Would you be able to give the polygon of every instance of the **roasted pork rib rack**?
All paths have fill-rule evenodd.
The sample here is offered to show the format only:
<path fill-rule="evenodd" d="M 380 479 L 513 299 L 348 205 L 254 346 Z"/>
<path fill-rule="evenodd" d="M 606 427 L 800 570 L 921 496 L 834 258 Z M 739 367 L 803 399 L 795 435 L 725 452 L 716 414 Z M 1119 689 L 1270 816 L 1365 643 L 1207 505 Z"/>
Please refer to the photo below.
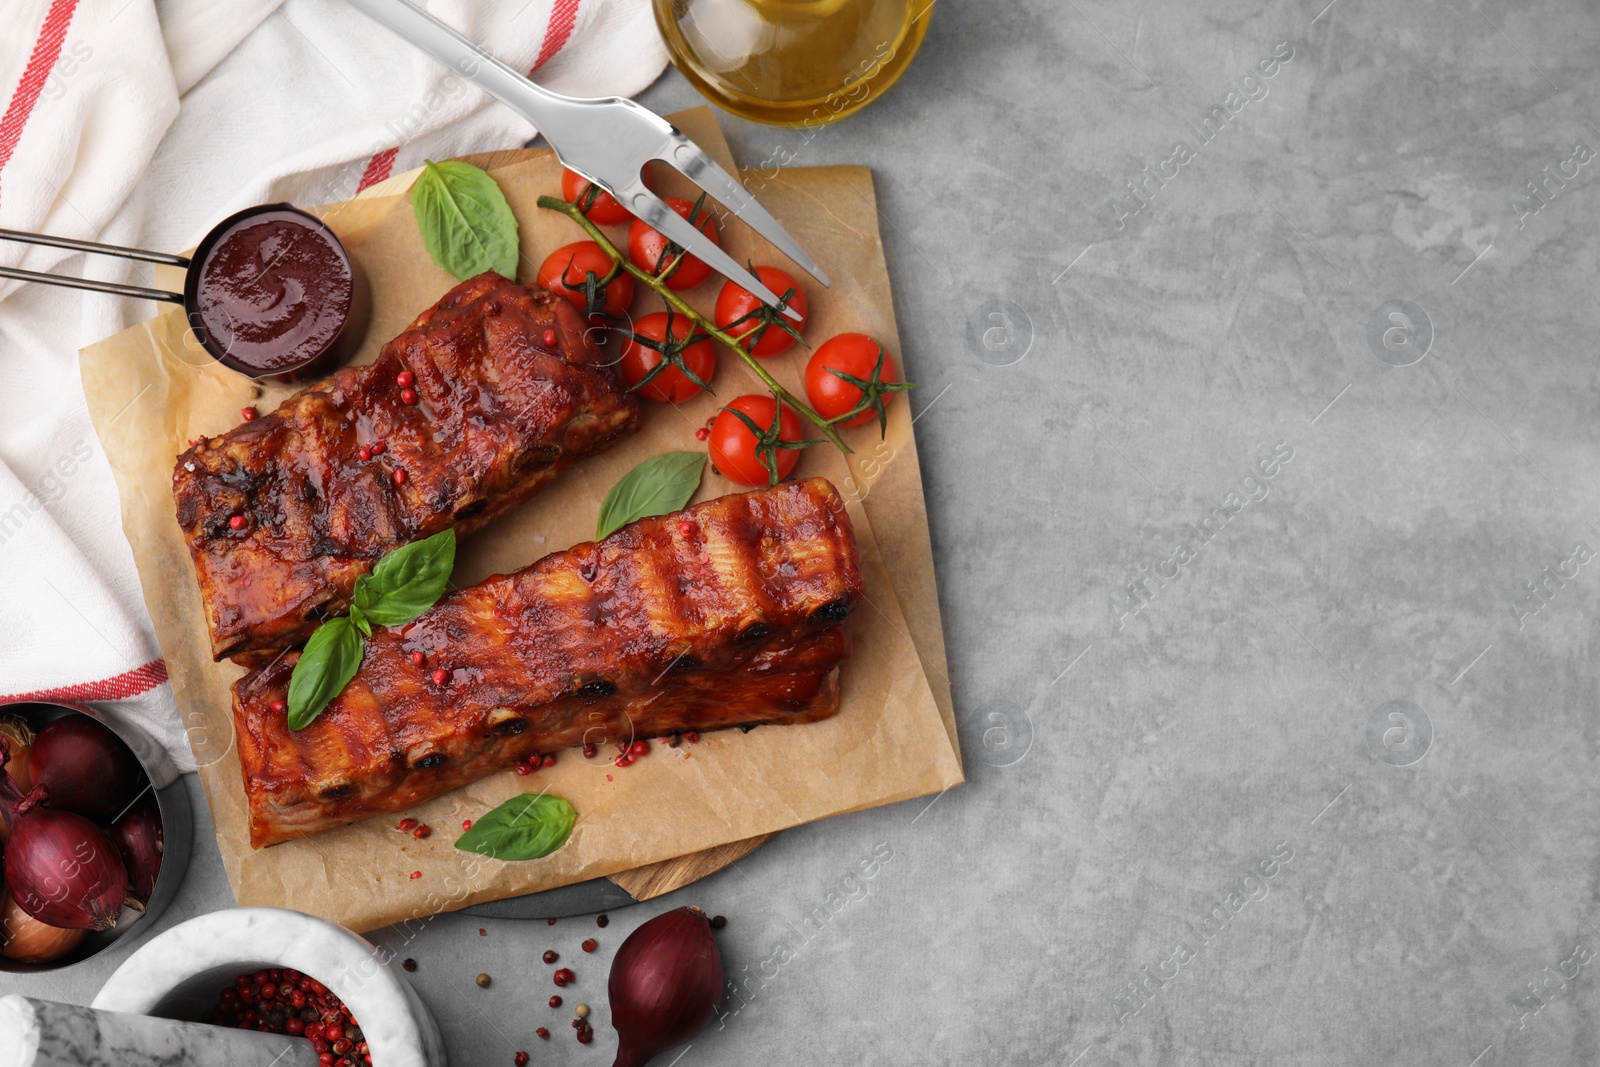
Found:
<path fill-rule="evenodd" d="M 639 426 L 638 404 L 583 335 L 587 324 L 567 301 L 538 287 L 523 287 L 489 272 L 456 286 L 385 347 L 373 365 L 347 368 L 285 400 L 277 409 L 193 446 L 179 457 L 173 477 L 177 514 L 197 570 L 214 657 L 260 663 L 276 650 L 302 643 L 324 617 L 345 612 L 355 581 L 389 550 L 452 526 L 464 534 L 485 525 L 541 489 L 570 461 L 599 451 Z"/>
<path fill-rule="evenodd" d="M 233 708 L 254 846 L 279 843 L 382 813 L 399 812 L 527 758 L 586 743 L 602 746 L 677 732 L 773 722 L 807 722 L 831 716 L 839 709 L 836 669 L 850 654 L 846 618 L 863 596 L 862 576 L 852 527 L 836 489 L 824 479 L 815 479 L 710 501 L 675 514 L 636 521 L 599 542 L 585 543 L 448 596 L 407 627 L 373 630 L 359 674 L 312 724 L 291 733 L 283 708 L 296 655 L 291 653 L 234 684 Z"/>

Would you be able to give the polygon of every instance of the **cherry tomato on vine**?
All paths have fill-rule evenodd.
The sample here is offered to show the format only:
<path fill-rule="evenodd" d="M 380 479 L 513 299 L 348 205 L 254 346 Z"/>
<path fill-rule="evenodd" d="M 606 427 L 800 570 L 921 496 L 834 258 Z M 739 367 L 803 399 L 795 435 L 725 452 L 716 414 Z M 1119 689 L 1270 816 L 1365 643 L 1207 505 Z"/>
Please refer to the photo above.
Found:
<path fill-rule="evenodd" d="M 783 270 L 768 266 L 754 266 L 753 272 L 757 278 L 782 300 L 789 293 L 785 303 L 801 316 L 799 323 L 790 320 L 732 281 L 725 282 L 715 305 L 714 322 L 721 329 L 737 336 L 753 329 L 759 329 L 753 340 L 743 340 L 740 345 L 756 357 L 768 358 L 781 354 L 792 347 L 799 332 L 803 330 L 808 313 L 808 299 L 793 277 Z"/>
<path fill-rule="evenodd" d="M 776 447 L 784 443 L 800 443 L 802 430 L 798 416 L 789 407 L 782 407 L 774 437 L 773 426 L 778 409 L 777 401 L 771 396 L 752 394 L 736 398 L 718 413 L 711 429 L 708 448 L 710 457 L 717 470 L 734 482 L 749 486 L 767 486 L 785 478 L 791 473 L 799 458 L 799 448 Z M 772 436 L 765 451 L 770 452 L 775 465 L 775 475 L 765 462 L 761 440 L 735 412 L 741 412 L 766 435 Z"/>
<path fill-rule="evenodd" d="M 684 366 L 704 383 L 710 383 L 716 366 L 714 346 L 707 335 L 698 334 L 699 340 L 692 339 L 693 324 L 686 317 L 657 312 L 643 317 L 636 322 L 622 349 L 620 364 L 625 381 L 644 398 L 661 403 L 681 403 L 699 394 L 703 388 L 682 371 Z"/>
<path fill-rule="evenodd" d="M 666 286 L 673 291 L 683 291 L 699 285 L 711 275 L 711 268 L 694 256 L 683 254 L 680 248 L 641 220 L 635 219 L 629 231 L 628 254 L 634 265 L 651 274 L 659 276 L 677 257 L 683 256 L 665 279 Z M 680 198 L 665 198 L 663 202 L 687 220 L 692 219 L 699 230 L 720 247 L 720 238 L 717 224 L 708 209 Z"/>
<path fill-rule="evenodd" d="M 899 382 L 894 360 L 874 338 L 860 333 L 843 333 L 832 338 L 817 348 L 810 358 L 805 373 L 805 391 L 811 407 L 826 419 L 837 419 L 858 407 L 867 397 L 867 404 L 858 414 L 840 423 L 843 427 L 856 427 L 875 419 L 886 419 L 886 408 L 896 392 L 911 388 L 911 384 Z"/>
<path fill-rule="evenodd" d="M 634 277 L 618 267 L 617 276 L 601 286 L 597 284 L 612 272 L 614 264 L 597 242 L 586 240 L 563 246 L 550 253 L 538 270 L 537 284 L 564 297 L 580 311 L 589 313 L 590 321 L 599 322 L 601 314 L 613 320 L 622 318 L 634 297 Z M 597 283 L 594 294 L 596 306 L 590 308 L 587 281 L 591 273 Z"/>
<path fill-rule="evenodd" d="M 613 196 L 570 169 L 564 169 L 562 179 L 562 197 L 569 202 L 577 203 L 591 221 L 601 224 L 614 224 L 628 221 L 633 217 L 629 211 L 615 200 Z M 655 183 L 647 166 L 643 172 L 643 180 L 646 187 L 653 189 Z"/>

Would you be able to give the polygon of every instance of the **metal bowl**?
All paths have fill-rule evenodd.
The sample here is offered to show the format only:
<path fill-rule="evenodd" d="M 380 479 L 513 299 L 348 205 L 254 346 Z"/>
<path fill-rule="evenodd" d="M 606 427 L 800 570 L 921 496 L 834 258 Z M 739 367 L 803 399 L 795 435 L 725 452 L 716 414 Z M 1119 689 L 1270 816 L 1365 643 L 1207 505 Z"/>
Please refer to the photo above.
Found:
<path fill-rule="evenodd" d="M 59 970 L 86 961 L 115 943 L 131 942 L 152 931 L 158 918 L 178 892 L 189 863 L 193 836 L 193 811 L 183 781 L 163 748 L 140 730 L 100 714 L 90 707 L 39 702 L 0 703 L 0 717 L 20 717 L 35 731 L 57 719 L 72 715 L 86 715 L 101 722 L 126 742 L 139 761 L 156 796 L 163 829 L 163 858 L 157 881 L 143 914 L 125 906 L 115 928 L 91 933 L 72 953 L 49 963 L 24 963 L 0 957 L 0 972 L 33 973 Z"/>

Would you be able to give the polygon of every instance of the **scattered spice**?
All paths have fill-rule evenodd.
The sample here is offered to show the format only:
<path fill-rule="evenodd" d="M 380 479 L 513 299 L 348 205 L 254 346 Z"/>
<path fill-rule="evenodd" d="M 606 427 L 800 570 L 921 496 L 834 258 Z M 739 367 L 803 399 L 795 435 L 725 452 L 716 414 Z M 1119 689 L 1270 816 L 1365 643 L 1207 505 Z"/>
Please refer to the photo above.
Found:
<path fill-rule="evenodd" d="M 230 518 L 229 523 L 230 528 L 236 531 L 242 531 L 249 525 L 248 520 L 245 516 L 236 514 Z"/>
<path fill-rule="evenodd" d="M 547 328 L 543 334 L 543 342 L 546 347 L 552 347 L 557 344 L 558 336 L 555 330 Z"/>
<path fill-rule="evenodd" d="M 487 988 L 491 985 L 492 979 L 487 973 L 480 973 L 476 976 L 475 983 L 481 988 Z"/>
<path fill-rule="evenodd" d="M 597 753 L 597 749 L 595 745 L 591 743 L 585 743 L 582 747 L 582 754 L 585 759 L 592 759 Z"/>
<path fill-rule="evenodd" d="M 418 395 L 414 389 L 410 388 L 406 388 L 401 390 L 401 398 L 402 402 L 408 405 L 413 405 L 417 403 Z"/>
<path fill-rule="evenodd" d="M 579 1019 L 585 1019 L 590 1013 L 590 1007 L 585 1003 L 579 1003 L 575 1008 L 575 1013 Z"/>
<path fill-rule="evenodd" d="M 542 959 L 545 964 L 554 964 L 559 958 L 559 954 L 554 950 L 546 949 L 542 955 Z"/>
<path fill-rule="evenodd" d="M 545 754 L 542 759 L 542 766 L 546 768 L 553 767 L 556 762 L 556 758 L 554 754 Z"/>
<path fill-rule="evenodd" d="M 703 427 L 695 430 L 695 436 L 697 440 L 704 441 L 708 439 L 709 435 L 709 430 Z"/>
<path fill-rule="evenodd" d="M 515 1067 L 526 1067 L 529 1061 L 529 1054 L 525 1051 L 520 1050 L 515 1053 L 514 1060 Z"/>
<path fill-rule="evenodd" d="M 700 735 L 694 731 L 688 731 L 682 735 L 685 740 L 692 744 L 700 742 Z"/>
<path fill-rule="evenodd" d="M 344 1003 L 321 983 L 293 969 L 271 968 L 241 975 L 221 990 L 216 1007 L 205 1017 L 205 1022 L 248 1030 L 307 1038 L 322 1064 L 338 1063 L 340 1067 L 370 1067 L 371 1060 L 364 1034 Z"/>
<path fill-rule="evenodd" d="M 425 662 L 425 654 L 420 651 L 413 651 L 410 656 L 412 664 L 420 666 Z"/>
<path fill-rule="evenodd" d="M 719 915 L 715 915 L 709 922 L 710 927 L 714 930 L 719 930 L 725 928 L 727 924 L 727 920 L 725 916 Z"/>
<path fill-rule="evenodd" d="M 487 932 L 485 928 L 479 928 L 479 936 L 486 936 Z"/>
<path fill-rule="evenodd" d="M 463 830 L 470 830 L 472 826 L 472 819 L 463 820 L 461 825 Z"/>
<path fill-rule="evenodd" d="M 432 679 L 435 684 L 440 685 L 445 684 L 449 677 L 448 672 L 442 668 L 435 670 L 432 674 Z"/>
<path fill-rule="evenodd" d="M 406 480 L 406 471 L 402 468 L 397 468 L 392 475 L 392 479 L 395 485 L 403 485 Z"/>
<path fill-rule="evenodd" d="M 416 827 L 412 833 L 413 837 L 417 839 L 425 839 L 431 835 L 431 827 L 424 824 Z"/>
<path fill-rule="evenodd" d="M 585 1023 L 582 1027 L 577 1030 L 576 1037 L 579 1043 L 584 1044 L 588 1044 L 592 1042 L 594 1034 L 592 1027 Z"/>
<path fill-rule="evenodd" d="M 575 975 L 569 968 L 560 968 L 553 974 L 553 981 L 559 988 L 575 982 Z"/>
<path fill-rule="evenodd" d="M 270 705 L 272 711 L 276 714 L 281 714 L 285 712 L 286 708 L 286 704 L 281 700 L 273 700 Z"/>
<path fill-rule="evenodd" d="M 371 453 L 375 456 L 383 454 L 386 448 L 386 444 L 384 440 L 380 439 L 373 442 L 370 446 Z"/>
<path fill-rule="evenodd" d="M 402 960 L 402 968 L 408 972 L 414 972 L 417 968 L 417 962 L 412 958 L 406 958 Z"/>
<path fill-rule="evenodd" d="M 411 880 L 417 880 L 422 876 L 422 872 L 419 870 L 414 870 L 409 876 Z"/>
<path fill-rule="evenodd" d="M 254 421 L 258 416 L 258 410 L 252 406 L 248 406 L 241 409 L 241 415 L 245 422 Z"/>
<path fill-rule="evenodd" d="M 547 918 L 547 925 L 552 926 L 556 925 L 556 918 Z"/>
<path fill-rule="evenodd" d="M 396 377 L 396 381 L 397 385 L 403 388 L 412 386 L 414 383 L 414 374 L 407 369 L 398 373 Z"/>
<path fill-rule="evenodd" d="M 649 753 L 649 743 L 645 740 L 641 739 L 633 741 L 629 749 L 629 755 L 634 758 L 638 758 Z"/>
<path fill-rule="evenodd" d="M 552 995 L 549 999 L 549 1006 L 552 1008 L 559 1008 L 562 1004 L 562 998 L 558 995 Z"/>
<path fill-rule="evenodd" d="M 535 1032 L 537 1036 L 544 1040 L 548 1040 L 550 1036 L 548 1028 L 542 1026 L 537 1028 Z"/>
<path fill-rule="evenodd" d="M 583 941 L 581 946 L 583 951 L 587 953 L 593 953 L 599 945 L 596 939 L 591 938 Z"/>
<path fill-rule="evenodd" d="M 397 829 L 403 832 L 410 832 L 418 826 L 418 821 L 414 818 L 404 818 L 397 825 Z"/>
<path fill-rule="evenodd" d="M 602 914 L 597 917 L 597 926 L 604 929 L 609 923 L 608 915 Z"/>

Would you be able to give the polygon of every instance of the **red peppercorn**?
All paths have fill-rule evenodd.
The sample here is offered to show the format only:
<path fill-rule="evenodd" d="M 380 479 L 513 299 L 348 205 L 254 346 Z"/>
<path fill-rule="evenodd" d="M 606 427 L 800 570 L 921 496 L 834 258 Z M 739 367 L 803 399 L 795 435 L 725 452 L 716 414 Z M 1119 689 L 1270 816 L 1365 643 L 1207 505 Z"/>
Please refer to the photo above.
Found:
<path fill-rule="evenodd" d="M 588 1044 L 592 1042 L 593 1038 L 593 1032 L 592 1028 L 586 1026 L 577 1031 L 576 1037 L 579 1043 L 584 1044 Z"/>
<path fill-rule="evenodd" d="M 285 1029 L 287 1034 L 293 1036 L 299 1036 L 303 1034 L 306 1025 L 301 1019 L 291 1016 L 285 1020 Z"/>
<path fill-rule="evenodd" d="M 679 526 L 680 532 L 683 536 L 690 536 L 694 533 L 695 529 L 694 523 L 687 521 L 682 521 Z"/>
<path fill-rule="evenodd" d="M 395 485 L 401 485 L 405 483 L 407 477 L 404 468 L 398 468 L 393 472 L 392 479 Z"/>
<path fill-rule="evenodd" d="M 543 340 L 544 344 L 547 348 L 555 346 L 558 340 L 558 336 L 555 330 L 547 328 L 543 334 Z"/>
<path fill-rule="evenodd" d="M 258 417 L 258 410 L 250 405 L 241 409 L 241 415 L 245 422 L 249 422 Z"/>
<path fill-rule="evenodd" d="M 552 995 L 549 999 L 549 1006 L 552 1008 L 559 1008 L 562 1004 L 562 998 L 558 995 Z"/>
<path fill-rule="evenodd" d="M 396 382 L 402 388 L 411 386 L 414 382 L 414 374 L 408 370 L 397 373 Z"/>
<path fill-rule="evenodd" d="M 545 964 L 554 964 L 559 958 L 559 954 L 553 950 L 545 950 L 542 955 L 542 959 Z"/>
<path fill-rule="evenodd" d="M 550 1035 L 549 1030 L 545 1027 L 542 1026 L 537 1028 L 535 1032 L 537 1036 L 544 1040 L 548 1040 Z"/>
<path fill-rule="evenodd" d="M 558 986 L 565 986 L 575 980 L 575 975 L 569 968 L 562 968 L 557 970 L 553 976 L 554 983 Z"/>
<path fill-rule="evenodd" d="M 406 388 L 401 391 L 401 398 L 404 404 L 412 405 L 417 404 L 418 396 L 415 390 L 410 388 Z"/>
<path fill-rule="evenodd" d="M 235 515 L 230 518 L 229 523 L 230 528 L 236 531 L 243 531 L 249 524 L 248 519 L 242 515 Z"/>
<path fill-rule="evenodd" d="M 431 677 L 435 684 L 440 685 L 444 685 L 449 677 L 449 673 L 442 668 L 434 670 Z"/>
<path fill-rule="evenodd" d="M 648 741 L 641 739 L 633 741 L 629 750 L 629 755 L 635 758 L 648 754 L 649 749 Z"/>
<path fill-rule="evenodd" d="M 597 753 L 597 749 L 595 745 L 591 743 L 585 743 L 582 747 L 582 754 L 585 759 L 592 759 Z"/>
<path fill-rule="evenodd" d="M 420 825 L 413 831 L 412 836 L 417 839 L 425 839 L 431 835 L 431 828 L 426 825 Z"/>
<path fill-rule="evenodd" d="M 583 941 L 581 945 L 583 951 L 590 954 L 596 950 L 598 943 L 596 939 L 591 938 Z"/>
<path fill-rule="evenodd" d="M 532 773 L 533 769 L 524 761 L 519 761 L 514 764 L 513 771 L 520 776 L 525 776 Z"/>
<path fill-rule="evenodd" d="M 695 430 L 695 436 L 697 440 L 704 441 L 708 439 L 709 435 L 709 430 L 703 427 Z"/>
<path fill-rule="evenodd" d="M 422 872 L 420 870 L 416 870 L 410 873 L 410 879 L 414 880 L 418 879 L 422 876 Z"/>
<path fill-rule="evenodd" d="M 556 918 L 547 918 L 547 925 L 552 926 L 556 925 Z"/>
<path fill-rule="evenodd" d="M 413 651 L 411 654 L 411 662 L 415 665 L 422 665 L 425 661 L 425 655 L 420 651 Z"/>
<path fill-rule="evenodd" d="M 286 708 L 284 701 L 280 700 L 273 700 L 270 705 L 272 711 L 277 714 L 282 714 Z"/>
<path fill-rule="evenodd" d="M 418 821 L 414 818 L 406 818 L 397 823 L 397 829 L 403 832 L 409 832 L 418 826 Z"/>
<path fill-rule="evenodd" d="M 541 765 L 546 768 L 553 767 L 556 762 L 556 758 L 554 754 L 547 754 L 542 757 Z"/>
<path fill-rule="evenodd" d="M 468 819 L 467 820 L 463 820 L 461 825 L 463 830 L 470 830 L 472 826 L 472 820 Z"/>
<path fill-rule="evenodd" d="M 607 914 L 602 914 L 597 917 L 596 922 L 598 927 L 605 928 L 609 922 L 609 918 Z"/>
<path fill-rule="evenodd" d="M 514 1061 L 515 1067 L 526 1067 L 529 1061 L 529 1054 L 525 1051 L 519 1051 L 515 1052 Z"/>
<path fill-rule="evenodd" d="M 383 454 L 386 448 L 386 444 L 384 440 L 380 439 L 373 442 L 370 446 L 370 451 L 374 456 Z"/>
<path fill-rule="evenodd" d="M 614 760 L 614 765 L 620 768 L 624 768 L 630 765 L 633 761 L 631 757 L 627 755 L 619 755 Z"/>
<path fill-rule="evenodd" d="M 691 743 L 698 743 L 700 740 L 700 735 L 696 732 L 691 731 L 683 733 L 683 736 L 685 740 Z"/>

